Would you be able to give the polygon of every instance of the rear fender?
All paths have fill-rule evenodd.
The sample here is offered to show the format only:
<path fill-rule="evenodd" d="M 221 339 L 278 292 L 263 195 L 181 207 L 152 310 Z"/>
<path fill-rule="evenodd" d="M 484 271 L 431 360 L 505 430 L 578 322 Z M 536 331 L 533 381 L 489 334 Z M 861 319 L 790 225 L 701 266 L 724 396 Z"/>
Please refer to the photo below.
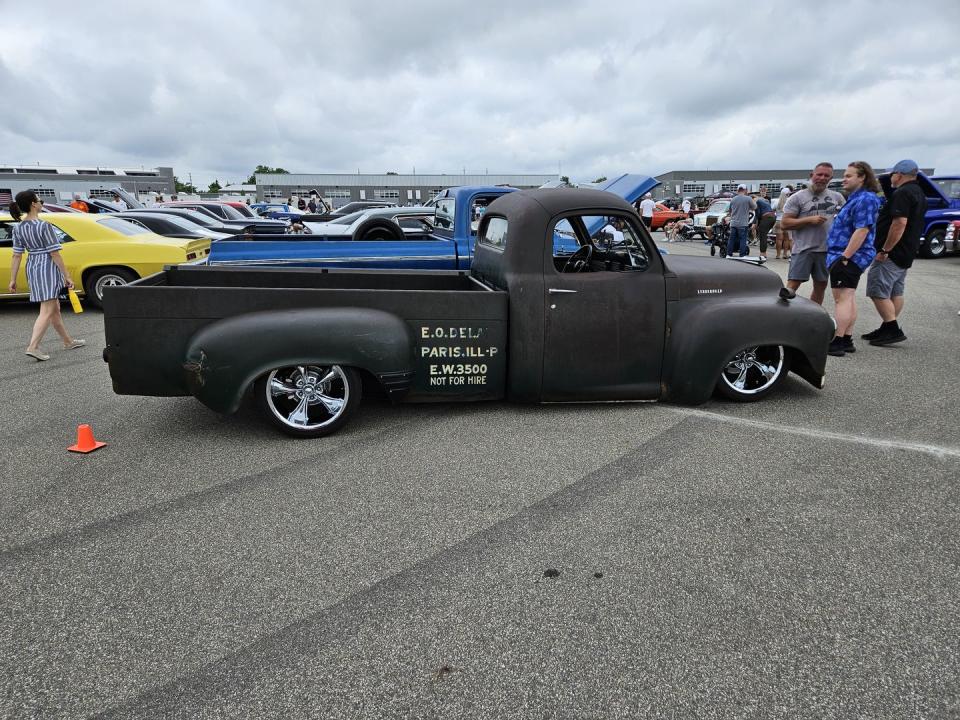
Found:
<path fill-rule="evenodd" d="M 338 364 L 364 369 L 379 379 L 386 375 L 394 378 L 412 376 L 414 337 L 402 319 L 388 312 L 363 308 L 322 308 L 248 313 L 218 321 L 198 331 L 188 343 L 184 367 L 191 394 L 216 412 L 232 413 L 239 407 L 245 391 L 257 377 L 275 368 L 304 364 Z"/>
<path fill-rule="evenodd" d="M 736 353 L 745 348 L 760 345 L 782 345 L 790 356 L 791 370 L 819 389 L 823 386 L 828 345 L 834 334 L 833 320 L 818 304 L 799 297 L 789 302 L 778 299 L 775 295 L 771 298 L 741 298 L 713 301 L 693 300 L 677 302 L 678 308 L 671 315 L 664 367 L 663 392 L 665 399 L 683 403 L 700 404 L 709 399 L 724 366 Z"/>

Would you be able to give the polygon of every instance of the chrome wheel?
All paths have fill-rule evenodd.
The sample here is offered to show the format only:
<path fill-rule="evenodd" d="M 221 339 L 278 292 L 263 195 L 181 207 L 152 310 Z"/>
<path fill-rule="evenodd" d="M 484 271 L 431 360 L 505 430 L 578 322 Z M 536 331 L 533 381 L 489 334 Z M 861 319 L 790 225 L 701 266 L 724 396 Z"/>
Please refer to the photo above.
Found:
<path fill-rule="evenodd" d="M 759 399 L 770 392 L 785 376 L 788 370 L 787 356 L 782 345 L 774 346 L 757 346 L 744 349 L 735 354 L 726 364 L 721 372 L 717 388 L 722 394 L 731 399 L 742 401 L 750 401 Z"/>
<path fill-rule="evenodd" d="M 938 258 L 943 256 L 946 251 L 945 231 L 942 227 L 930 232 L 926 238 L 926 242 L 921 248 L 921 254 L 927 258 Z"/>
<path fill-rule="evenodd" d="M 344 370 L 339 366 L 318 366 L 300 365 L 293 367 L 275 369 L 268 374 L 264 386 L 265 400 L 268 408 L 278 421 L 294 430 L 311 432 L 320 430 L 334 423 L 342 416 L 350 401 L 351 389 Z"/>

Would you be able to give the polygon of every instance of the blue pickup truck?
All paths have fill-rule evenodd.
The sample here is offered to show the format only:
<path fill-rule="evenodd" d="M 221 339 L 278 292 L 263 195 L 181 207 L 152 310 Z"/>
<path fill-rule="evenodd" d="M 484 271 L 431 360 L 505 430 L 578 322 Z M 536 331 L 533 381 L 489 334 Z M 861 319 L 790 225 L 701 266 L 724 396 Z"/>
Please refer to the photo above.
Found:
<path fill-rule="evenodd" d="M 516 188 L 497 186 L 452 187 L 441 192 L 434 200 L 435 214 L 434 230 L 417 235 L 399 233 L 396 239 L 357 240 L 346 238 L 327 238 L 315 235 L 267 235 L 259 234 L 214 242 L 207 262 L 211 265 L 281 265 L 295 267 L 333 267 L 367 269 L 468 270 L 471 264 L 478 223 L 488 205 L 501 196 L 516 192 Z M 599 187 L 632 203 L 660 183 L 652 177 L 625 173 Z M 596 218 L 591 232 L 599 231 L 606 222 L 604 218 Z"/>
<path fill-rule="evenodd" d="M 960 176 L 937 176 L 928 178 L 921 173 L 918 177 L 918 182 L 923 189 L 927 198 L 928 207 L 925 219 L 924 239 L 919 250 L 921 257 L 934 258 L 942 257 L 947 251 L 946 232 L 953 222 L 960 220 Z"/>

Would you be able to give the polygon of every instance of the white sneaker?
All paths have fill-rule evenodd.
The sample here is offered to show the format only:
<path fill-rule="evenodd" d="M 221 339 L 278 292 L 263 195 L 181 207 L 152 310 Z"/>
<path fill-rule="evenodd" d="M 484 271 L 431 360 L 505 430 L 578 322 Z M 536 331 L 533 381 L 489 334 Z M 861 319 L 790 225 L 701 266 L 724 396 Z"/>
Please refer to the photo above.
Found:
<path fill-rule="evenodd" d="M 766 256 L 762 255 L 759 255 L 758 257 L 760 261 L 764 261 L 764 263 L 767 259 Z"/>

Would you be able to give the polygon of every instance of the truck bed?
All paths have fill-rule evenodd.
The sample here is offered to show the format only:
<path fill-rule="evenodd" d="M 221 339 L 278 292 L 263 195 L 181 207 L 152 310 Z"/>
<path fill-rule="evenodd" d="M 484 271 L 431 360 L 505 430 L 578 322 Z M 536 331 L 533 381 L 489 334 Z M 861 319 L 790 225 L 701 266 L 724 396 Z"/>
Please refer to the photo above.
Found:
<path fill-rule="evenodd" d="M 508 297 L 506 292 L 491 290 L 464 272 L 353 271 L 321 268 L 309 269 L 177 266 L 125 286 L 110 288 L 104 295 L 106 339 L 105 360 L 110 363 L 115 393 L 168 396 L 193 394 L 184 368 L 191 339 L 202 329 L 221 320 L 254 313 L 300 313 L 338 308 L 382 311 L 398 317 L 408 326 L 413 355 L 404 369 L 410 377 L 402 395 L 405 400 L 488 399 L 503 397 L 505 381 Z"/>

